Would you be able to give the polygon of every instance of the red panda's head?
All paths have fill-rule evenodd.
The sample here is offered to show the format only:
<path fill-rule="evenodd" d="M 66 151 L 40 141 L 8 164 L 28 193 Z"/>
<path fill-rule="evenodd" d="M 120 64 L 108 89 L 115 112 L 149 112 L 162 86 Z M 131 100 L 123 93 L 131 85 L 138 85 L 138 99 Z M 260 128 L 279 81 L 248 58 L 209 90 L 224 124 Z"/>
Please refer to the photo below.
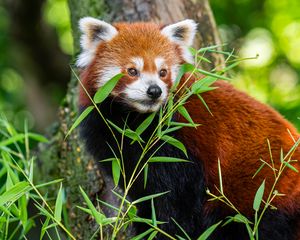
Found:
<path fill-rule="evenodd" d="M 76 65 L 82 69 L 81 80 L 92 97 L 99 88 L 119 72 L 125 74 L 120 80 L 111 94 L 115 101 L 120 101 L 135 111 L 142 112 L 150 112 L 157 111 L 167 98 L 170 89 L 175 81 L 180 65 L 186 62 L 193 63 L 193 58 L 187 48 L 192 44 L 196 31 L 197 24 L 192 20 L 186 20 L 170 25 L 163 27 L 153 23 L 119 23 L 112 25 L 94 18 L 86 17 L 81 19 L 79 24 L 82 32 L 81 41 L 82 50 Z M 88 96 L 82 91 L 80 95 L 80 104 L 84 106 L 89 104 Z"/>

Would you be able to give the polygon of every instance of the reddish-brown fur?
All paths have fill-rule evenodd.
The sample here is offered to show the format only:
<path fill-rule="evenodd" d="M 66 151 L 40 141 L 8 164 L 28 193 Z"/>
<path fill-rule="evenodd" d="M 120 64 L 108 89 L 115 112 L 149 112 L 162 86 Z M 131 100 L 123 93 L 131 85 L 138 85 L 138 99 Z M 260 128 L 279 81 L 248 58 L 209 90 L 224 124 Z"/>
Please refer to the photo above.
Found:
<path fill-rule="evenodd" d="M 118 23 L 114 25 L 119 32 L 117 36 L 108 42 L 102 42 L 97 48 L 95 57 L 91 64 L 82 72 L 80 77 L 83 84 L 92 97 L 95 93 L 95 79 L 98 79 L 99 73 L 104 66 L 115 66 L 113 65 L 125 66 L 121 73 L 126 73 L 126 69 L 130 67 L 130 59 L 137 56 L 144 59 L 144 65 L 143 72 L 154 72 L 157 70 L 155 66 L 154 59 L 159 56 L 163 57 L 168 65 L 171 66 L 178 62 L 182 64 L 181 55 L 181 50 L 177 45 L 173 44 L 164 36 L 160 34 L 160 26 L 156 24 L 146 23 L 136 23 L 130 24 L 122 23 Z M 120 93 L 126 85 L 137 79 L 125 75 L 119 82 L 115 90 Z M 79 101 L 81 106 L 86 106 L 90 104 L 90 101 L 85 92 L 81 87 Z M 164 80 L 171 88 L 171 83 L 170 72 Z"/>
<path fill-rule="evenodd" d="M 213 115 L 211 115 L 196 96 L 192 97 L 186 105 L 188 111 L 195 122 L 201 124 L 197 129 L 189 128 L 184 128 L 181 132 L 181 140 L 191 149 L 193 154 L 198 157 L 203 161 L 209 190 L 217 194 L 215 186 L 219 187 L 218 162 L 220 158 L 221 164 L 224 192 L 230 200 L 242 213 L 253 216 L 254 211 L 252 207 L 255 194 L 263 179 L 266 179 L 266 183 L 265 200 L 274 182 L 273 170 L 265 166 L 255 178 L 251 179 L 262 163 L 260 158 L 271 164 L 269 149 L 267 142 L 269 139 L 271 148 L 272 155 L 276 168 L 279 168 L 280 162 L 280 152 L 282 147 L 285 156 L 294 143 L 294 142 L 288 130 L 296 141 L 300 136 L 294 127 L 279 114 L 269 107 L 255 100 L 244 93 L 237 90 L 227 82 L 223 81 L 218 81 L 214 84 L 219 88 L 202 95 Z M 300 210 L 300 178 L 299 174 L 286 167 L 275 189 L 287 196 L 275 198 L 272 204 L 278 208 L 290 214 Z M 293 155 L 292 159 L 300 160 L 300 149 L 298 148 Z M 293 165 L 300 170 L 300 164 L 298 162 Z"/>
<path fill-rule="evenodd" d="M 261 165 L 260 158 L 271 164 L 269 149 L 267 142 L 269 139 L 273 159 L 277 169 L 280 164 L 280 152 L 282 147 L 284 156 L 294 144 L 293 138 L 297 141 L 300 136 L 292 125 L 273 109 L 257 101 L 222 80 L 215 83 L 218 89 L 203 94 L 203 98 L 209 107 L 213 115 L 211 115 L 195 95 L 185 104 L 194 122 L 202 125 L 196 128 L 183 128 L 180 132 L 181 140 L 195 157 L 203 161 L 205 176 L 209 190 L 217 194 L 215 186 L 219 187 L 218 160 L 220 158 L 221 164 L 224 193 L 242 214 L 253 216 L 254 211 L 252 206 L 255 194 L 264 179 L 266 180 L 266 190 L 264 196 L 265 201 L 274 182 L 273 170 L 266 166 L 253 179 L 252 177 Z M 81 80 L 91 96 L 96 92 L 95 79 L 99 78 L 99 73 L 103 67 L 117 64 L 124 67 L 121 72 L 126 73 L 126 68 L 131 67 L 128 63 L 132 57 L 137 56 L 144 58 L 144 71 L 152 72 L 156 71 L 154 60 L 157 56 L 164 56 L 169 66 L 182 61 L 180 48 L 161 35 L 159 26 L 155 24 L 144 23 L 128 24 L 121 23 L 114 25 L 120 33 L 110 41 L 101 43 L 97 48 L 94 60 L 81 74 Z M 282 211 L 291 215 L 300 210 L 300 178 L 298 173 L 286 168 L 275 189 L 287 196 L 275 198 L 272 204 Z M 126 85 L 137 79 L 127 75 L 122 78 L 114 90 L 121 94 Z M 82 107 L 89 105 L 90 101 L 81 88 L 79 102 Z M 292 158 L 300 161 L 300 149 L 297 148 Z M 207 213 L 212 209 L 213 203 L 207 201 L 206 206 Z M 170 86 L 172 85 L 169 74 L 165 81 Z M 300 171 L 300 162 L 292 164 Z"/>

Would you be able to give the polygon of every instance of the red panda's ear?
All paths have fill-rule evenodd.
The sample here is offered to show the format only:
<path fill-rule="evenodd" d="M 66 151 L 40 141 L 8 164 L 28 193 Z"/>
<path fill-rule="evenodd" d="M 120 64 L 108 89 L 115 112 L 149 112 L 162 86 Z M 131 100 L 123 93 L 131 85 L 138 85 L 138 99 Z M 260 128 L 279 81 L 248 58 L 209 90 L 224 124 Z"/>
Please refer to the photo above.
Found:
<path fill-rule="evenodd" d="M 92 59 L 95 53 L 95 51 L 99 43 L 109 41 L 116 36 L 118 32 L 116 28 L 110 24 L 92 17 L 85 17 L 79 20 L 79 27 L 82 33 L 80 42 L 81 44 L 82 52 L 79 56 L 77 62 L 77 67 L 84 67 L 88 65 Z"/>
<path fill-rule="evenodd" d="M 161 29 L 161 33 L 165 36 L 171 41 L 176 43 L 176 44 L 180 45 L 183 51 L 182 56 L 185 61 L 191 63 L 195 62 L 194 61 L 192 56 L 188 49 L 188 47 L 192 45 L 195 35 L 197 31 L 197 24 L 194 20 L 188 19 L 181 21 L 174 24 L 168 25 L 164 27 Z"/>
<path fill-rule="evenodd" d="M 195 21 L 190 19 L 186 19 L 186 20 L 181 21 L 174 24 L 168 25 L 163 28 L 162 27 L 161 33 L 167 37 L 172 41 L 178 43 L 176 44 L 187 46 L 191 46 L 193 42 L 197 29 L 197 25 Z"/>

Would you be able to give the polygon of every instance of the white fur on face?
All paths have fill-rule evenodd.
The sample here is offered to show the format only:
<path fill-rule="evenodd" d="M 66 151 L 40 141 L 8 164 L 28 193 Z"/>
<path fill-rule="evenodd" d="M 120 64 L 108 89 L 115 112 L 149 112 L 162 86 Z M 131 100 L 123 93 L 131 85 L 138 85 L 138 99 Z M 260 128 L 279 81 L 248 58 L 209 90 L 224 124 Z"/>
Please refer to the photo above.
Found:
<path fill-rule="evenodd" d="M 135 66 L 137 70 L 142 71 L 144 66 L 144 62 L 143 58 L 139 57 L 135 57 L 131 59 L 132 62 Z"/>
<path fill-rule="evenodd" d="M 178 75 L 179 71 L 180 65 L 176 64 L 177 65 L 173 65 L 171 68 L 171 75 L 172 83 L 174 84 Z"/>
<path fill-rule="evenodd" d="M 158 74 L 146 73 L 141 73 L 140 77 L 137 80 L 130 84 L 126 86 L 126 88 L 124 91 L 126 101 L 129 105 L 133 107 L 138 111 L 142 113 L 147 112 L 153 112 L 158 110 L 162 104 L 166 101 L 168 94 L 168 89 L 166 83 L 163 82 L 158 76 Z M 148 88 L 152 85 L 154 85 L 155 84 L 157 85 L 161 88 L 162 92 L 161 96 L 156 100 L 154 101 L 150 98 L 148 97 L 147 92 Z"/>
<path fill-rule="evenodd" d="M 102 86 L 116 75 L 120 73 L 121 73 L 121 68 L 117 66 L 106 66 L 108 67 L 104 67 L 99 74 L 99 77 L 97 81 L 97 87 L 100 88 Z"/>
<path fill-rule="evenodd" d="M 158 71 L 164 68 L 166 69 L 167 67 L 165 65 L 165 59 L 161 57 L 157 57 L 157 59 L 156 57 L 154 61 L 156 66 L 156 67 Z"/>

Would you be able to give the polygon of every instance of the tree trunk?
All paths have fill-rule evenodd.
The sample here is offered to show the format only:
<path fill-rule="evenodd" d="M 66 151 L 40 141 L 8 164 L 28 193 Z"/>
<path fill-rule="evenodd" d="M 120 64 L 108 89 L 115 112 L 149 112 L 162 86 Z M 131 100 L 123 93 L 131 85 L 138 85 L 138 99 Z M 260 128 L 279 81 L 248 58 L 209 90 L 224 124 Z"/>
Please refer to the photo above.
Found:
<path fill-rule="evenodd" d="M 77 110 L 77 79 L 73 77 L 69 85 L 69 89 L 65 99 L 59 111 L 59 122 L 53 127 L 49 144 L 40 147 L 40 152 L 39 165 L 41 172 L 41 176 L 44 180 L 56 178 L 64 178 L 64 187 L 66 191 L 67 200 L 67 204 L 69 211 L 71 231 L 77 239 L 89 239 L 96 230 L 97 225 L 75 206 L 79 205 L 83 206 L 83 203 L 78 186 L 82 186 L 92 199 L 103 196 L 105 188 L 105 184 L 111 180 L 106 178 L 104 180 L 96 164 L 97 159 L 94 159 L 86 153 L 82 144 L 79 138 L 77 129 L 65 140 L 65 136 L 76 118 Z M 69 4 L 71 11 L 71 17 L 75 49 L 75 53 L 79 54 L 79 37 L 78 22 L 79 18 L 86 16 L 91 16 L 103 19 L 109 22 L 122 21 L 151 21 L 160 22 L 166 24 L 175 22 L 187 18 L 195 19 L 199 24 L 199 32 L 196 47 L 220 44 L 220 41 L 208 0 L 166 0 L 162 1 L 156 0 L 96 0 L 69 0 Z M 224 60 L 222 56 L 212 53 L 209 57 L 213 64 L 204 66 L 207 69 L 223 66 Z"/>

